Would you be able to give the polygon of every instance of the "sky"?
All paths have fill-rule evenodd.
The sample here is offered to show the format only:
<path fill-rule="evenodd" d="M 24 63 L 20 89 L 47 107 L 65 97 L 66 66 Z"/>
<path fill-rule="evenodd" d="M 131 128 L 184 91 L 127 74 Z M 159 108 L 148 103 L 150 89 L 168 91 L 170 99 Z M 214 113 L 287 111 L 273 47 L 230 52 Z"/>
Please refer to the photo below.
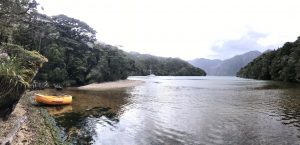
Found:
<path fill-rule="evenodd" d="M 300 0 L 36 0 L 44 8 L 39 11 L 51 16 L 54 15 L 63 14 L 84 21 L 97 31 L 97 39 L 102 42 L 116 46 L 128 52 L 132 51 L 166 57 L 178 57 L 182 59 L 189 60 L 197 58 L 224 59 L 253 50 L 264 51 L 281 47 L 286 42 L 290 42 L 295 41 L 300 34 Z"/>

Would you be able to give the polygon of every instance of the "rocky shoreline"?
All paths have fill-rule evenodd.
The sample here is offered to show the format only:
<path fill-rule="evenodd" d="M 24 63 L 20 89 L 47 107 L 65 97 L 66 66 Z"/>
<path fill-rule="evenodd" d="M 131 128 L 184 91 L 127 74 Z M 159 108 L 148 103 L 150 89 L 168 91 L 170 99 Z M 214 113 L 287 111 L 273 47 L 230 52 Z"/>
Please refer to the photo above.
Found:
<path fill-rule="evenodd" d="M 45 108 L 40 106 L 35 105 L 31 99 L 35 92 L 31 91 L 26 93 L 20 100 L 16 108 L 7 121 L 0 120 L 0 129 L 1 127 L 0 136 L 0 144 L 4 144 L 9 143 L 15 145 L 33 145 L 46 144 L 50 145 L 63 144 L 69 144 L 63 141 L 59 128 L 57 127 L 53 117 L 50 116 Z"/>

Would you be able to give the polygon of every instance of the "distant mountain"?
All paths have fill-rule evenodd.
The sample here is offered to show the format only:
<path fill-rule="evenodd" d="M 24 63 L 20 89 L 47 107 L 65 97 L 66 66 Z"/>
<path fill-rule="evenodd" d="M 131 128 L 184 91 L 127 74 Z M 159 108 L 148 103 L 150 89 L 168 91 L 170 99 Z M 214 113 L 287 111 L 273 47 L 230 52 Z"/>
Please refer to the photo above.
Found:
<path fill-rule="evenodd" d="M 257 79 L 266 80 L 272 80 L 290 82 L 295 82 L 300 83 L 300 37 L 298 37 L 298 39 L 294 42 L 289 42 L 285 43 L 282 47 L 277 49 L 278 50 L 269 51 L 265 52 L 260 56 L 241 69 L 237 74 L 237 76 L 241 77 Z"/>
<path fill-rule="evenodd" d="M 130 75 L 137 76 L 142 76 L 149 75 L 150 66 L 153 74 L 160 76 L 204 76 L 207 74 L 201 69 L 193 66 L 187 62 L 178 58 L 172 58 L 160 57 L 147 54 L 142 54 L 135 52 L 131 52 L 127 54 L 133 61 L 134 59 L 134 67 L 132 67 L 132 71 Z"/>
<path fill-rule="evenodd" d="M 195 60 L 188 61 L 189 63 L 196 67 L 201 68 L 208 74 L 206 75 L 210 75 L 214 74 L 214 67 L 222 63 L 222 60 L 216 59 L 210 60 L 212 59 L 199 58 L 197 59 L 193 59 Z"/>
<path fill-rule="evenodd" d="M 238 71 L 243 67 L 245 66 L 254 59 L 261 55 L 261 52 L 257 51 L 252 51 L 239 55 L 237 55 L 229 59 L 224 60 L 214 59 L 213 60 L 201 58 L 200 59 L 196 59 L 189 61 L 189 63 L 196 67 L 202 68 L 207 74 L 207 75 L 226 76 L 235 76 Z"/>

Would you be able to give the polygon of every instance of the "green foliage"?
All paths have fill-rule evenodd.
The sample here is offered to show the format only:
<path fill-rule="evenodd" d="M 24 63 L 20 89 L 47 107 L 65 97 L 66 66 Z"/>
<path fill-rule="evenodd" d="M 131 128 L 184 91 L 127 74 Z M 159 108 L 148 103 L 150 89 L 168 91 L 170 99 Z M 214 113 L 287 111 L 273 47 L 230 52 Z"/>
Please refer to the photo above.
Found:
<path fill-rule="evenodd" d="M 2 59 L 0 66 L 0 118 L 9 115 L 13 108 L 9 111 L 4 111 L 14 105 L 19 99 L 25 91 L 29 86 L 37 71 L 47 59 L 41 55 L 36 52 L 33 52 L 25 50 L 21 47 L 16 45 L 8 44 L 0 46 L 0 52 L 3 54 L 8 54 L 7 57 Z"/>
<path fill-rule="evenodd" d="M 121 79 L 125 79 L 130 75 L 148 75 L 149 65 L 153 64 L 153 71 L 158 75 L 204 75 L 203 70 L 195 68 L 180 59 L 162 58 L 153 57 L 139 58 L 138 59 L 118 49 L 117 47 L 97 42 L 96 37 L 96 31 L 87 24 L 79 20 L 62 15 L 50 17 L 42 14 L 34 13 L 28 23 L 20 26 L 13 31 L 13 42 L 24 47 L 26 50 L 35 50 L 48 58 L 49 62 L 44 65 L 35 78 L 35 80 L 42 82 L 47 81 L 51 84 L 60 84 L 66 86 L 76 86 L 105 81 L 112 81 Z"/>
<path fill-rule="evenodd" d="M 41 67 L 44 62 L 47 62 L 47 59 L 38 53 L 33 51 L 27 51 L 20 47 L 20 46 L 9 44 L 5 44 L 0 47 L 0 52 L 8 54 L 11 57 L 1 62 L 0 69 L 0 75 L 4 77 L 8 77 L 16 81 L 9 81 L 15 84 L 16 84 L 20 83 L 27 87 L 29 86 L 29 84 L 35 75 L 37 70 Z"/>
<path fill-rule="evenodd" d="M 18 28 L 17 27 L 20 25 L 24 24 L 24 22 L 26 22 L 30 19 L 30 15 L 29 14 L 36 12 L 35 9 L 37 5 L 36 1 L 34 0 L 1 0 L 0 3 L 0 43 L 4 42 L 8 43 L 7 42 L 11 43 L 12 41 L 11 35 L 13 30 Z"/>
<path fill-rule="evenodd" d="M 26 29 L 28 24 L 32 18 L 32 15 L 36 13 L 37 4 L 35 0 L 1 0 L 0 3 L 0 118 L 7 118 L 14 109 L 14 108 L 25 91 L 29 86 L 31 82 L 38 70 L 47 59 L 41 55 L 36 51 L 29 51 L 25 50 L 21 47 L 19 45 L 15 45 L 14 34 L 18 32 L 22 28 Z"/>
<path fill-rule="evenodd" d="M 21 66 L 21 62 L 17 61 L 16 57 L 13 57 L 1 62 L 0 67 L 1 88 L 1 90 L 7 90 L 9 89 L 11 91 L 8 91 L 0 93 L 0 94 L 7 93 L 11 92 L 16 87 L 19 85 L 20 85 L 25 88 L 28 87 L 29 87 L 29 82 L 26 81 L 28 76 L 28 75 L 25 74 L 33 73 L 35 73 Z"/>
<path fill-rule="evenodd" d="M 60 33 L 62 37 L 64 37 L 80 42 L 86 43 L 91 42 L 95 42 L 96 40 L 96 35 L 95 37 L 96 31 L 84 22 L 81 21 L 73 18 L 68 17 L 64 15 L 53 16 L 52 18 L 56 27 Z"/>
<path fill-rule="evenodd" d="M 300 37 L 298 37 L 298 39 L 294 42 L 293 43 L 289 42 L 285 43 L 284 46 L 275 51 L 271 51 L 265 53 L 243 68 L 236 74 L 238 75 L 236 76 L 256 79 L 273 80 L 291 82 L 300 82 Z"/>
<path fill-rule="evenodd" d="M 35 79 L 38 81 L 47 81 L 53 84 L 61 84 L 67 86 L 73 86 L 84 85 L 90 83 L 108 81 L 112 81 L 122 79 L 126 79 L 129 73 L 133 60 L 130 60 L 124 52 L 111 45 L 107 45 L 97 42 L 95 37 L 96 31 L 94 30 L 85 23 L 79 20 L 62 15 L 51 17 L 39 14 L 36 14 L 29 24 L 20 28 L 18 31 L 14 31 L 14 42 L 29 50 L 36 50 L 48 58 L 49 62 L 40 70 Z"/>

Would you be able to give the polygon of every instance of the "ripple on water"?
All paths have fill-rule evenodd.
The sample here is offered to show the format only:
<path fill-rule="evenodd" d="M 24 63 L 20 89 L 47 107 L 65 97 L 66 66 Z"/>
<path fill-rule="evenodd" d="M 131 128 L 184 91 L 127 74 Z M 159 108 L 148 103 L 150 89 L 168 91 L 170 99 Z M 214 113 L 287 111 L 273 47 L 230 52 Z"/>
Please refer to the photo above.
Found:
<path fill-rule="evenodd" d="M 75 96 L 73 110 L 85 114 L 80 116 L 73 115 L 67 124 L 60 125 L 70 128 L 82 128 L 95 140 L 88 143 L 101 144 L 174 144 L 218 144 L 222 145 L 241 144 L 299 144 L 300 138 L 300 89 L 292 87 L 289 85 L 282 86 L 276 82 L 249 80 L 230 77 L 198 77 L 188 78 L 182 77 L 178 78 L 174 77 L 158 77 L 151 79 L 145 79 L 145 84 L 122 91 L 116 92 L 112 90 L 105 92 L 74 92 Z M 114 115 L 109 115 L 104 113 L 97 116 L 97 112 L 84 113 L 86 108 L 81 106 L 96 107 L 110 107 Z M 68 120 L 68 114 L 61 115 L 65 120 Z M 84 136 L 84 133 L 72 133 L 79 136 Z"/>

